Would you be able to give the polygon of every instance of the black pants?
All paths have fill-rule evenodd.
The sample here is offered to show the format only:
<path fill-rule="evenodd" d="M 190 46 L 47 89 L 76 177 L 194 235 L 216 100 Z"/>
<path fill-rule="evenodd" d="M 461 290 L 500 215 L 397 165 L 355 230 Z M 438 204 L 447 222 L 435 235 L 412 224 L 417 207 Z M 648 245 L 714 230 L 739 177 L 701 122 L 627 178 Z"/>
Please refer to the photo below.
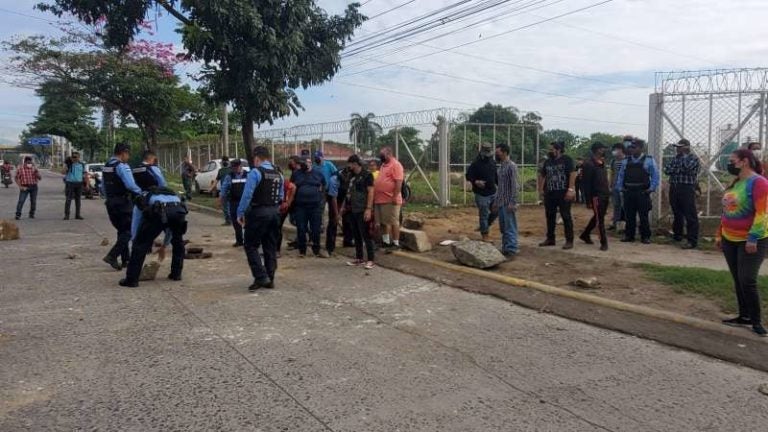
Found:
<path fill-rule="evenodd" d="M 566 191 L 546 192 L 545 199 L 545 210 L 547 226 L 547 241 L 555 241 L 555 233 L 558 209 L 562 218 L 565 232 L 565 237 L 567 242 L 573 242 L 574 234 L 573 221 L 571 211 L 571 202 L 565 199 Z"/>
<path fill-rule="evenodd" d="M 699 227 L 698 213 L 696 207 L 696 196 L 695 185 L 679 184 L 670 184 L 670 203 L 674 217 L 673 220 L 673 233 L 675 240 L 683 240 L 683 229 L 685 226 L 687 242 L 694 246 L 698 245 Z"/>
<path fill-rule="evenodd" d="M 163 222 L 162 215 L 151 210 L 144 213 L 138 231 L 134 240 L 129 263 L 127 268 L 126 279 L 127 283 L 137 283 L 147 255 L 151 250 L 154 241 L 164 230 L 169 229 L 171 233 L 172 255 L 170 276 L 176 278 L 181 277 L 185 252 L 183 237 L 187 230 L 186 216 L 187 212 L 183 207 L 178 206 L 165 209 L 167 222 Z"/>
<path fill-rule="evenodd" d="M 129 245 L 131 238 L 131 226 L 133 205 L 127 197 L 115 197 L 107 199 L 105 203 L 110 222 L 117 231 L 117 240 L 109 252 L 107 256 L 111 258 L 116 258 L 121 257 L 123 264 L 129 261 Z"/>
<path fill-rule="evenodd" d="M 229 202 L 229 217 L 230 221 L 235 233 L 235 239 L 237 244 L 244 244 L 243 229 L 242 225 L 238 222 L 237 217 L 237 209 L 239 202 Z"/>
<path fill-rule="evenodd" d="M 641 239 L 651 239 L 651 231 L 650 227 L 649 214 L 652 208 L 651 197 L 649 193 L 642 189 L 636 190 L 628 190 L 624 192 L 624 207 L 626 218 L 626 223 L 625 238 L 634 240 L 637 230 L 637 221 L 639 218 L 639 228 Z"/>
<path fill-rule="evenodd" d="M 752 323 L 761 323 L 761 304 L 757 284 L 759 271 L 768 248 L 768 239 L 759 240 L 757 244 L 757 253 L 749 254 L 745 251 L 746 242 L 733 242 L 722 239 L 722 249 L 734 282 L 740 317 L 751 319 Z"/>
<path fill-rule="evenodd" d="M 262 281 L 266 279 L 274 281 L 277 264 L 277 240 L 280 227 L 280 216 L 277 207 L 256 207 L 249 210 L 246 214 L 245 237 L 245 253 L 254 281 Z M 260 246 L 264 255 L 263 264 L 259 251 Z"/>
<path fill-rule="evenodd" d="M 607 239 L 605 223 L 605 216 L 609 205 L 610 197 L 606 195 L 607 196 L 597 196 L 591 197 L 591 206 L 593 211 L 593 215 L 581 235 L 583 237 L 589 237 L 593 229 L 597 226 L 601 245 L 607 245 Z"/>
<path fill-rule="evenodd" d="M 327 196 L 328 214 L 328 221 L 326 229 L 326 250 L 331 254 L 335 251 L 337 234 L 338 234 L 338 223 L 337 219 L 338 215 L 334 209 L 332 203 L 337 201 L 337 197 Z"/>
<path fill-rule="evenodd" d="M 364 258 L 363 251 L 363 247 L 365 245 L 368 261 L 374 261 L 374 244 L 369 232 L 369 224 L 365 221 L 363 212 L 357 213 L 348 212 L 349 218 L 352 225 L 352 229 L 356 252 L 356 259 L 361 260 Z"/>
<path fill-rule="evenodd" d="M 354 236 L 351 217 L 352 213 L 348 211 L 343 213 L 341 219 L 342 223 L 343 243 L 343 247 L 352 247 L 354 240 Z M 341 210 L 343 203 L 343 199 L 340 198 L 338 201 L 338 205 Z"/>
<path fill-rule="evenodd" d="M 70 214 L 71 204 L 74 199 L 75 205 L 75 213 L 76 217 L 81 217 L 81 198 L 83 190 L 83 182 L 66 182 L 65 185 L 66 200 L 65 203 L 65 216 L 69 218 Z"/>
<path fill-rule="evenodd" d="M 317 255 L 320 251 L 320 242 L 322 223 L 322 217 L 323 205 L 321 203 L 313 206 L 299 205 L 295 207 L 294 212 L 297 225 L 297 238 L 299 253 L 303 255 L 307 253 L 307 235 L 308 231 L 311 239 L 313 253 Z"/>

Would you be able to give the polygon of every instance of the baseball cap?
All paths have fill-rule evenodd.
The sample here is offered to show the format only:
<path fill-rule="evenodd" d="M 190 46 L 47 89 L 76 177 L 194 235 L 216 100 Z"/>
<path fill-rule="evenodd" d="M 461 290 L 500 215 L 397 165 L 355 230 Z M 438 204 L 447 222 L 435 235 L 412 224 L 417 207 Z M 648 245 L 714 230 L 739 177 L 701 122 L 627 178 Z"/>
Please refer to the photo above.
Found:
<path fill-rule="evenodd" d="M 318 150 L 314 153 L 315 158 L 324 158 L 324 155 L 322 151 Z"/>
<path fill-rule="evenodd" d="M 233 159 L 229 162 L 231 166 L 241 166 L 242 162 L 240 159 Z"/>
<path fill-rule="evenodd" d="M 130 152 L 131 148 L 129 144 L 125 143 L 119 143 L 115 145 L 114 152 L 115 155 L 125 152 Z"/>
<path fill-rule="evenodd" d="M 691 144 L 689 140 L 683 138 L 679 141 L 677 143 L 673 144 L 676 147 L 689 147 Z"/>

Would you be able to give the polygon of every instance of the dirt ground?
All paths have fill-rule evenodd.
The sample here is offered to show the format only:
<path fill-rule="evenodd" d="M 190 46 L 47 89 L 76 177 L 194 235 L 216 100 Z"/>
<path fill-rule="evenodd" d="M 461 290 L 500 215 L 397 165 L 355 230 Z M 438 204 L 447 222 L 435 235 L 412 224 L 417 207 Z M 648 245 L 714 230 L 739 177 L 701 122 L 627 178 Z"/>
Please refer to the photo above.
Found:
<path fill-rule="evenodd" d="M 620 301 L 673 311 L 686 315 L 709 320 L 719 320 L 723 313 L 718 304 L 708 299 L 675 293 L 672 288 L 649 279 L 638 264 L 621 260 L 621 254 L 607 252 L 605 258 L 601 258 L 564 252 L 558 248 L 539 248 L 533 245 L 543 239 L 546 231 L 543 207 L 522 207 L 518 213 L 518 224 L 521 240 L 520 254 L 494 271 L 567 289 L 581 291 Z M 462 208 L 447 210 L 425 215 L 426 221 L 424 228 L 435 245 L 434 251 L 427 253 L 431 257 L 450 262 L 456 262 L 449 247 L 436 245 L 441 241 L 448 239 L 457 240 L 463 237 L 479 239 L 476 208 Z M 585 226 L 592 212 L 580 206 L 573 210 L 576 234 Z M 601 287 L 594 289 L 573 287 L 570 283 L 579 277 L 597 277 Z M 679 248 L 668 246 L 660 253 L 669 254 L 670 262 L 676 265 L 682 260 Z M 491 236 L 496 245 L 501 241 L 498 228 L 494 225 Z M 614 235 L 611 240 L 615 245 L 619 238 Z M 562 234 L 562 226 L 558 226 L 558 235 Z M 702 255 L 708 252 L 694 252 Z"/>

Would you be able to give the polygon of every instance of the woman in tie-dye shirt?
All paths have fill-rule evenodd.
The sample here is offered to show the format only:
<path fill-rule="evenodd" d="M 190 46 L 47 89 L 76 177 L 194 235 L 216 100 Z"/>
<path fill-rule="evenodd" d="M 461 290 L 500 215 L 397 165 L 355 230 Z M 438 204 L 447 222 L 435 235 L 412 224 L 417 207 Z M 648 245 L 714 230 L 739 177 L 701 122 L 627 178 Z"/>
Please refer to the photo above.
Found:
<path fill-rule="evenodd" d="M 739 149 L 730 155 L 728 171 L 737 177 L 723 195 L 723 212 L 716 240 L 718 246 L 723 252 L 733 278 L 739 309 L 739 316 L 722 321 L 728 325 L 751 325 L 754 332 L 760 336 L 768 335 L 761 322 L 760 300 L 757 285 L 758 273 L 768 247 L 768 179 L 758 174 L 762 169 L 761 164 L 749 149 Z"/>

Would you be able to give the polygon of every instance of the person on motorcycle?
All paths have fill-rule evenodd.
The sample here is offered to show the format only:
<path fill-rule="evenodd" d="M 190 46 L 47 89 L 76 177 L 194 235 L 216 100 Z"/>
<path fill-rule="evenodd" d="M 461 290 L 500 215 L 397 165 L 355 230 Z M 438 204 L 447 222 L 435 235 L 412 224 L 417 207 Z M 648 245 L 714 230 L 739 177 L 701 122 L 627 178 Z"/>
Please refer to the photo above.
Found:
<path fill-rule="evenodd" d="M 11 174 L 13 167 L 8 160 L 4 160 L 2 165 L 0 165 L 0 176 L 2 180 L 3 185 L 7 188 L 12 184 L 12 176 Z"/>

